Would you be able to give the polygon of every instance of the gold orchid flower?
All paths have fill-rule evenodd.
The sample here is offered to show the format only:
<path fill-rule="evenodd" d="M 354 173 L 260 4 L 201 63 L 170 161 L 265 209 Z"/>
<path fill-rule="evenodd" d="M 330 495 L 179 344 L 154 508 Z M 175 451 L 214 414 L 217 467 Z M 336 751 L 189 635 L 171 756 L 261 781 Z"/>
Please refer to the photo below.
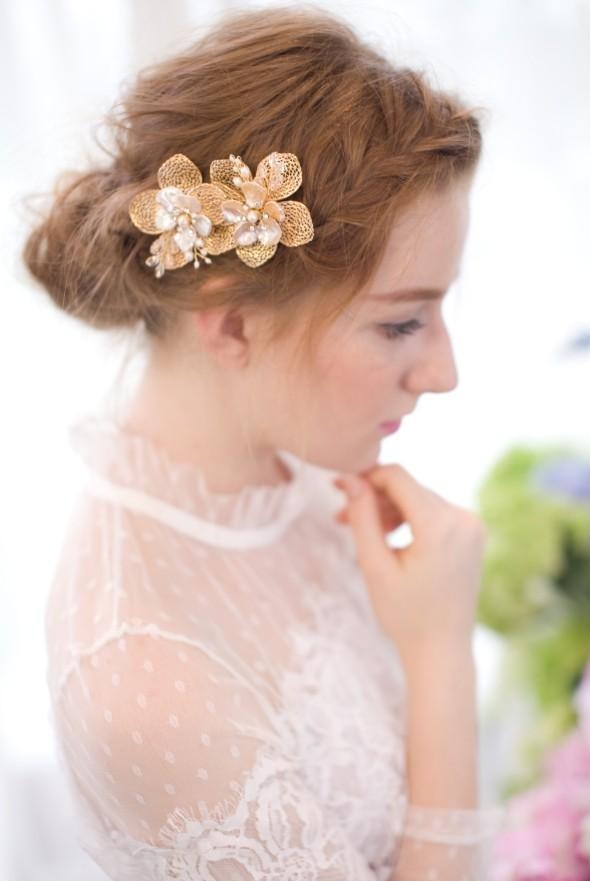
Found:
<path fill-rule="evenodd" d="M 250 267 L 260 266 L 274 255 L 279 241 L 288 246 L 295 247 L 311 241 L 314 236 L 313 221 L 304 203 L 292 200 L 279 202 L 297 190 L 302 183 L 302 170 L 298 159 L 294 154 L 273 152 L 259 162 L 254 179 L 247 165 L 237 156 L 230 154 L 229 159 L 215 160 L 210 165 L 210 183 L 204 183 L 199 168 L 184 154 L 175 154 L 161 165 L 157 174 L 159 189 L 145 190 L 135 196 L 129 205 L 129 216 L 136 227 L 149 234 L 158 234 L 158 238 L 152 243 L 146 264 L 154 268 L 156 277 L 160 278 L 167 269 L 176 269 L 192 261 L 197 268 L 201 261 L 211 263 L 210 255 L 218 255 L 234 248 L 239 258 Z"/>
<path fill-rule="evenodd" d="M 151 256 L 144 262 L 154 269 L 156 277 L 160 278 L 167 269 L 176 269 L 192 261 L 195 267 L 200 266 L 200 259 L 210 264 L 208 239 L 213 229 L 213 221 L 209 214 L 219 215 L 216 207 L 225 194 L 212 184 L 203 182 L 200 170 L 188 157 L 180 153 L 172 156 L 161 165 L 157 174 L 159 189 L 148 189 L 136 195 L 129 205 L 129 215 L 135 226 L 145 233 L 160 234 L 150 247 Z"/>
<path fill-rule="evenodd" d="M 308 208 L 303 203 L 293 200 L 283 201 L 300 187 L 302 180 L 302 171 L 298 158 L 292 153 L 272 152 L 259 162 L 254 179 L 248 166 L 237 156 L 230 154 L 229 159 L 215 160 L 210 165 L 210 181 L 228 195 L 218 206 L 223 220 L 222 225 L 217 231 L 213 254 L 235 247 L 238 258 L 251 267 L 258 267 L 272 257 L 280 243 L 290 247 L 296 247 L 312 240 L 314 236 L 314 227 Z"/>

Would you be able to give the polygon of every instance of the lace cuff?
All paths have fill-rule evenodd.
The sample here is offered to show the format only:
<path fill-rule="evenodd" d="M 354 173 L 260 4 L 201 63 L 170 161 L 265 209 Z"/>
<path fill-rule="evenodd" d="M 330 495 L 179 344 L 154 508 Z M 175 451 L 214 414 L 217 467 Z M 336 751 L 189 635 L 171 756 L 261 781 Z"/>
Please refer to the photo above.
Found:
<path fill-rule="evenodd" d="M 486 881 L 490 867 L 495 839 L 506 820 L 506 810 L 500 806 L 470 809 L 449 809 L 417 806 L 410 803 L 407 810 L 394 873 L 390 881 L 478 881 Z"/>

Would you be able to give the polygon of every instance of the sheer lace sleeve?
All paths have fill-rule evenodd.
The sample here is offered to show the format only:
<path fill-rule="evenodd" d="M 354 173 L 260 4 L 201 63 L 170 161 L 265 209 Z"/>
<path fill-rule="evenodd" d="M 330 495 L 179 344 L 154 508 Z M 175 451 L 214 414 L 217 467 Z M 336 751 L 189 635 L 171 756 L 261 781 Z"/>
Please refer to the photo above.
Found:
<path fill-rule="evenodd" d="M 80 659 L 63 686 L 60 699 L 62 734 L 77 786 L 92 805 L 92 814 L 102 817 L 107 831 L 117 848 L 112 867 L 103 845 L 93 856 L 111 877 L 173 881 L 288 881 L 389 881 L 394 863 L 372 867 L 350 842 L 335 817 L 331 817 L 309 789 L 290 750 L 288 731 L 265 699 L 194 646 L 146 635 L 132 635 L 107 643 Z M 121 874 L 121 852 L 129 853 L 127 874 Z"/>
<path fill-rule="evenodd" d="M 143 633 L 111 640 L 80 658 L 61 688 L 56 722 L 77 789 L 90 806 L 89 816 L 102 818 L 104 826 L 94 852 L 90 840 L 81 842 L 112 879 L 150 881 L 269 881 L 485 881 L 492 838 L 499 819 L 499 809 L 452 811 L 409 806 L 391 852 L 390 858 L 378 865 L 369 864 L 350 841 L 337 817 L 331 816 L 306 783 L 296 755 L 290 751 L 289 722 L 258 690 L 239 680 L 205 652 L 184 642 Z M 112 856 L 105 847 L 105 831 L 113 843 Z M 122 853 L 127 853 L 127 866 L 122 870 Z"/>

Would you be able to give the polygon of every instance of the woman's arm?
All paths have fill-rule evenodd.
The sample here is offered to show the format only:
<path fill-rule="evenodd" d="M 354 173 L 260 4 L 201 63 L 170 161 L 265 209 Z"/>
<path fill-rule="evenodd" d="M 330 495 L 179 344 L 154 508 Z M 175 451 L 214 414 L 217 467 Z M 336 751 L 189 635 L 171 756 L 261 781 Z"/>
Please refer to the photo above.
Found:
<path fill-rule="evenodd" d="M 494 838 L 503 820 L 503 811 L 499 808 L 478 808 L 477 784 L 476 670 L 470 645 L 434 646 L 426 653 L 416 657 L 406 667 L 407 696 L 406 745 L 408 785 L 408 806 L 402 835 L 391 881 L 424 881 L 433 877 L 440 881 L 484 881 L 488 875 Z"/>
<path fill-rule="evenodd" d="M 410 802 L 419 806 L 442 808 L 475 808 L 478 804 L 477 781 L 477 749 L 476 672 L 471 645 L 448 646 L 434 648 L 425 655 L 418 656 L 406 667 L 408 705 L 407 728 L 407 761 L 409 794 Z"/>

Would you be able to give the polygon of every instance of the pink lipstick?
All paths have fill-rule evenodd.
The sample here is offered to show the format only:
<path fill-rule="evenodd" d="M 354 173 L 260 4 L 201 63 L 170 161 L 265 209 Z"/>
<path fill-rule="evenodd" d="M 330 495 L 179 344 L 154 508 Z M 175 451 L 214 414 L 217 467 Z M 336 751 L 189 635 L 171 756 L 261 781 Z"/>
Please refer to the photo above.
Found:
<path fill-rule="evenodd" d="M 396 421 L 387 421 L 380 424 L 380 427 L 385 434 L 389 434 L 393 433 L 398 430 L 401 425 L 401 420 Z"/>

